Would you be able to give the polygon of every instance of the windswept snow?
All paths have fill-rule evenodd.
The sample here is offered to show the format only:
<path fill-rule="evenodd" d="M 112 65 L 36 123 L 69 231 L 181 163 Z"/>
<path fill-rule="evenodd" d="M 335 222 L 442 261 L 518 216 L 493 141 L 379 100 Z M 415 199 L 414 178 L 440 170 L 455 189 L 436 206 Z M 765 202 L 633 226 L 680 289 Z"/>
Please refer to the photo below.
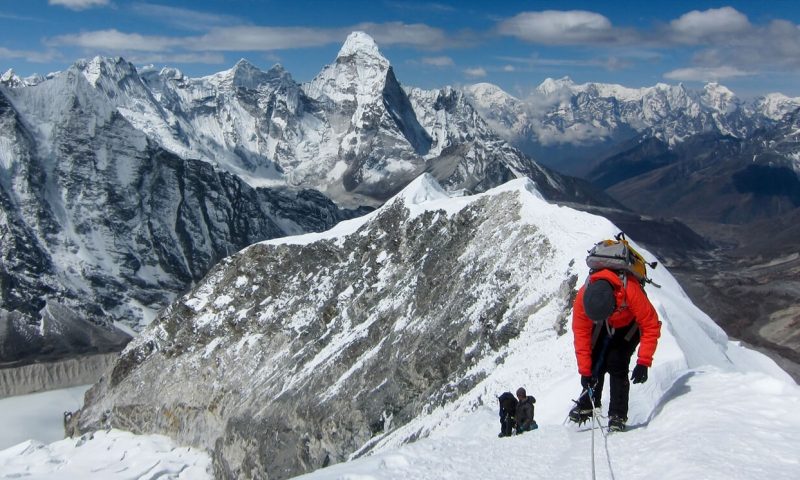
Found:
<path fill-rule="evenodd" d="M 139 436 L 119 430 L 98 431 L 78 438 L 69 438 L 47 445 L 34 441 L 27 441 L 0 452 L 0 478 L 8 478 L 77 480 L 96 478 L 107 480 L 177 479 L 194 480 L 213 479 L 210 470 L 210 458 L 200 450 L 186 447 L 178 447 L 167 437 L 156 435 Z"/>

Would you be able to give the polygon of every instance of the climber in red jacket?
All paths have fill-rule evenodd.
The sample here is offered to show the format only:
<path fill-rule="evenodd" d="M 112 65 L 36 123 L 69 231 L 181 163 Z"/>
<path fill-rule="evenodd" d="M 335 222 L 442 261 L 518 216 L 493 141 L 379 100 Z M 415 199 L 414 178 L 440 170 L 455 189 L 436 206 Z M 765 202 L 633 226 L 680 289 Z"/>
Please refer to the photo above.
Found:
<path fill-rule="evenodd" d="M 645 383 L 660 334 L 661 323 L 654 308 L 646 296 L 640 283 L 632 276 L 626 279 L 614 271 L 605 269 L 593 272 L 584 286 L 580 288 L 574 303 L 572 328 L 574 336 L 574 344 L 581 381 L 584 391 L 569 416 L 570 420 L 580 424 L 589 419 L 592 412 L 592 399 L 595 408 L 600 408 L 605 372 L 610 376 L 609 430 L 624 431 L 627 418 L 630 383 L 628 377 L 630 359 L 639 343 L 637 363 L 630 378 L 635 383 Z"/>

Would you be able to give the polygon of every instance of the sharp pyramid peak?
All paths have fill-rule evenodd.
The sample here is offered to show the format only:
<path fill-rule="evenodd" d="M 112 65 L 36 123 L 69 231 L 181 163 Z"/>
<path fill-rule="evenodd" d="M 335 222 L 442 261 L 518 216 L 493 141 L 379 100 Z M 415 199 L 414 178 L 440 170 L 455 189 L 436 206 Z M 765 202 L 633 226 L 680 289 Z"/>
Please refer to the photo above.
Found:
<path fill-rule="evenodd" d="M 259 69 L 255 65 L 248 60 L 244 58 L 240 58 L 236 63 L 233 68 L 246 68 Z"/>
<path fill-rule="evenodd" d="M 409 184 L 393 198 L 398 199 L 402 199 L 406 205 L 417 205 L 428 201 L 449 198 L 450 195 L 445 191 L 437 181 L 434 176 L 429 173 L 423 173 Z M 391 199 L 387 204 L 394 203 Z"/>
<path fill-rule="evenodd" d="M 370 35 L 362 31 L 355 31 L 349 34 L 338 54 L 337 57 L 362 56 L 367 56 L 377 58 L 386 61 L 385 57 L 381 54 L 375 41 Z"/>

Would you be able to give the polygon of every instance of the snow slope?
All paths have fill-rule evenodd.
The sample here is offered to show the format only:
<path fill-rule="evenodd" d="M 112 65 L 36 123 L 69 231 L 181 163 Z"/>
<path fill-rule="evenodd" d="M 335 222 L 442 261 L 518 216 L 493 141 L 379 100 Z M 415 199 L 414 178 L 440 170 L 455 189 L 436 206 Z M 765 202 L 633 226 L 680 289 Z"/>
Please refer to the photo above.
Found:
<path fill-rule="evenodd" d="M 581 281 L 587 272 L 582 255 L 598 239 L 616 234 L 616 228 L 606 219 L 545 202 L 529 180 L 516 180 L 477 196 L 451 198 L 429 176 L 422 176 L 382 208 L 393 208 L 394 202 L 403 202 L 412 217 L 435 211 L 439 215 L 454 215 L 471 206 L 489 203 L 493 197 L 514 198 L 516 203 L 500 202 L 496 205 L 520 205 L 514 222 L 535 227 L 541 243 L 552 246 L 544 271 L 535 280 L 519 278 L 523 288 L 516 298 L 523 304 L 527 294 L 535 305 L 518 335 L 496 352 L 484 355 L 466 374 L 478 379 L 471 388 L 394 429 L 388 417 L 384 433 L 374 436 L 363 449 L 368 455 L 319 470 L 301 478 L 311 479 L 352 479 L 434 478 L 485 479 L 520 475 L 545 478 L 591 478 L 593 432 L 563 423 L 567 412 L 580 389 L 570 334 L 557 330 L 558 302 L 548 302 L 540 293 L 557 291 L 567 273 L 575 273 Z M 664 325 L 648 383 L 632 386 L 628 432 L 603 436 L 599 430 L 594 433 L 597 478 L 650 479 L 654 478 L 691 479 L 799 478 L 800 464 L 795 447 L 800 444 L 800 388 L 773 361 L 732 341 L 701 311 L 692 304 L 670 273 L 659 266 L 651 274 L 662 289 L 648 287 L 648 293 Z M 496 395 L 523 386 L 537 398 L 536 415 L 540 430 L 518 437 L 497 439 Z M 332 238 L 338 243 L 381 215 L 381 209 L 363 218 L 346 222 L 326 233 L 274 240 L 269 243 L 306 244 Z M 0 471 L 20 474 L 32 465 L 19 456 L 26 446 L 0 452 Z M 70 444 L 60 444 L 27 461 L 58 460 L 82 453 Z M 139 454 L 128 448 L 125 458 L 176 460 L 157 448 Z M 513 255 L 506 244 L 514 239 L 497 237 L 496 248 L 474 253 L 486 256 Z M 114 453 L 121 450 L 111 439 L 94 437 Z M 207 298 L 209 302 L 225 304 L 231 299 Z M 514 275 L 513 260 L 504 267 Z M 150 446 L 153 437 L 136 441 Z"/>
<path fill-rule="evenodd" d="M 0 399 L 0 450 L 0 474 L 0 478 L 55 479 L 74 479 L 97 478 L 118 480 L 148 478 L 200 480 L 213 477 L 207 472 L 211 459 L 198 449 L 178 448 L 167 437 L 137 435 L 117 430 L 97 432 L 80 438 L 64 439 L 63 412 L 79 408 L 88 385 Z"/>
<path fill-rule="evenodd" d="M 632 425 L 628 432 L 607 435 L 594 431 L 594 455 L 596 478 L 603 479 L 795 479 L 800 475 L 800 468 L 796 448 L 800 441 L 800 425 L 796 413 L 800 396 L 798 387 L 763 374 L 725 372 L 715 368 L 687 371 L 664 396 L 652 418 Z M 531 478 L 564 479 L 592 478 L 592 431 L 561 425 L 545 403 L 554 400 L 562 408 L 564 399 L 543 391 L 537 398 L 539 430 L 520 436 L 498 439 L 499 424 L 494 408 L 481 406 L 456 424 L 430 438 L 350 462 L 337 465 L 295 478 L 309 480 L 474 479 Z M 634 387 L 633 403 L 641 399 L 640 387 Z"/>
<path fill-rule="evenodd" d="M 140 436 L 117 430 L 98 432 L 78 438 L 69 438 L 47 445 L 34 441 L 27 441 L 0 452 L 0 478 L 23 478 L 31 480 L 45 479 L 78 480 L 97 478 L 112 480 L 176 479 L 187 480 L 203 480 L 212 478 L 209 472 L 210 458 L 202 452 L 191 448 L 178 448 L 166 437 L 156 435 Z"/>

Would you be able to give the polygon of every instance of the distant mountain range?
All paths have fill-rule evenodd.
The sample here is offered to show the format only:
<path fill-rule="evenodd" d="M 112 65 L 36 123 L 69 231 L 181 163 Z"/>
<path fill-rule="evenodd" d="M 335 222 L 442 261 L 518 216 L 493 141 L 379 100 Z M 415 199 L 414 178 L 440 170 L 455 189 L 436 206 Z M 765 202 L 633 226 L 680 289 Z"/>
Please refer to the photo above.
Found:
<path fill-rule="evenodd" d="M 475 110 L 461 91 L 450 88 L 428 91 L 401 88 L 392 67 L 368 35 L 358 32 L 350 35 L 334 61 L 308 84 L 300 85 L 278 64 L 265 73 L 243 59 L 229 70 L 195 80 L 174 69 L 137 68 L 121 58 L 97 58 L 77 62 L 66 71 L 22 80 L 9 71 L 0 77 L 0 267 L 0 362 L 8 364 L 80 353 L 115 350 L 171 300 L 201 278 L 218 260 L 260 240 L 328 228 L 342 219 L 365 212 L 358 207 L 379 205 L 423 172 L 429 172 L 449 190 L 482 191 L 517 177 L 528 176 L 549 199 L 615 206 L 613 199 L 585 181 L 565 176 L 540 165 L 498 136 Z"/>
<path fill-rule="evenodd" d="M 504 138 L 549 166 L 563 172 L 585 174 L 606 157 L 619 152 L 620 145 L 632 140 L 654 138 L 673 148 L 695 135 L 714 134 L 742 139 L 749 137 L 761 129 L 777 127 L 788 115 L 800 108 L 800 99 L 774 93 L 745 102 L 724 86 L 716 83 L 709 83 L 700 91 L 691 90 L 682 85 L 658 84 L 652 87 L 634 89 L 612 84 L 590 83 L 577 85 L 566 77 L 558 80 L 547 79 L 526 98 L 518 99 L 491 84 L 482 83 L 467 87 L 466 91 L 471 101 L 494 129 Z"/>
<path fill-rule="evenodd" d="M 120 58 L 96 58 L 77 62 L 64 72 L 22 79 L 8 71 L 0 77 L 0 215 L 0 316 L 7 326 L 0 333 L 0 362 L 53 358 L 76 352 L 116 350 L 130 338 L 112 325 L 132 333 L 150 320 L 158 310 L 205 275 L 217 261 L 255 241 L 323 229 L 382 203 L 425 171 L 449 191 L 481 192 L 517 177 L 529 177 L 548 200 L 617 210 L 616 218 L 637 219 L 623 210 L 696 222 L 751 222 L 782 215 L 798 207 L 797 99 L 773 94 L 744 103 L 721 84 L 708 84 L 701 92 L 663 84 L 641 89 L 594 83 L 577 85 L 567 78 L 544 81 L 529 98 L 518 99 L 489 84 L 427 90 L 401 86 L 391 65 L 368 34 L 351 33 L 334 60 L 307 84 L 298 84 L 279 64 L 264 72 L 243 59 L 228 71 L 193 79 L 172 68 L 137 68 Z M 683 226 L 667 223 L 666 231 L 705 246 Z M 556 170 L 580 174 L 593 182 L 565 175 Z M 770 249 L 780 251 L 783 244 L 771 243 Z"/>

